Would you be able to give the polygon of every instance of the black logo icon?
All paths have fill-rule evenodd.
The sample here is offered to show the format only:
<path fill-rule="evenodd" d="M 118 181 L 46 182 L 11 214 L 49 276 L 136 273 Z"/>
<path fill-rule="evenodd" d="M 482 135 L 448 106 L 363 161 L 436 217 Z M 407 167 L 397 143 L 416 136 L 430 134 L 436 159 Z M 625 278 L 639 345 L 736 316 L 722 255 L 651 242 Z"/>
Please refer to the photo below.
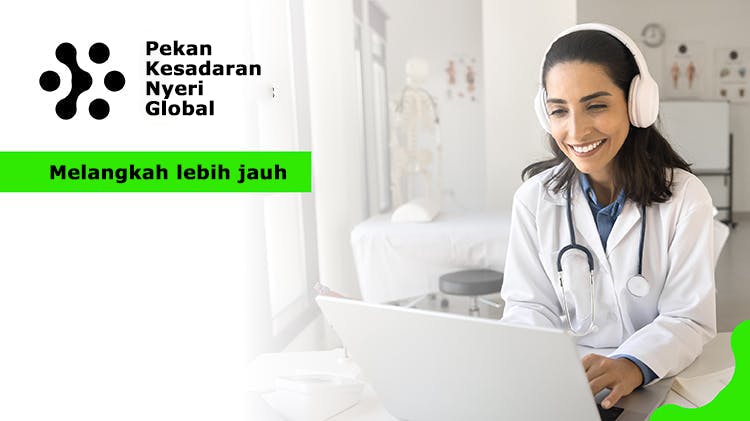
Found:
<path fill-rule="evenodd" d="M 59 101 L 55 107 L 56 113 L 61 119 L 67 120 L 75 116 L 77 109 L 77 99 L 84 92 L 91 88 L 93 80 L 90 74 L 79 67 L 76 58 L 76 49 L 71 43 L 62 43 L 56 48 L 55 55 L 58 60 L 69 68 L 72 76 L 71 83 L 71 89 L 68 95 Z M 94 119 L 101 120 L 108 116 L 110 109 L 109 104 L 104 99 L 96 98 L 89 105 L 89 113 Z M 89 57 L 95 64 L 102 64 L 108 60 L 110 53 L 109 48 L 103 43 L 94 43 L 89 50 Z M 104 84 L 107 89 L 114 92 L 121 90 L 125 84 L 125 76 L 118 71 L 109 71 L 104 78 Z M 55 72 L 50 70 L 41 74 L 39 82 L 42 89 L 49 92 L 55 91 L 60 85 L 60 76 Z"/>

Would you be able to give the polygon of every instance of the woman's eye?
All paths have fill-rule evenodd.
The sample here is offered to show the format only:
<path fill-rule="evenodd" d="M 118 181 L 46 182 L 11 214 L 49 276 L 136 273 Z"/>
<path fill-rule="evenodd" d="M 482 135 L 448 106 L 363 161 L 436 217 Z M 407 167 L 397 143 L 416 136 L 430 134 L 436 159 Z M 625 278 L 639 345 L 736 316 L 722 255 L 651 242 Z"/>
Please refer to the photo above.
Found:
<path fill-rule="evenodd" d="M 549 114 L 551 116 L 559 116 L 564 115 L 567 111 L 563 109 L 554 109 L 556 110 L 552 110 Z"/>
<path fill-rule="evenodd" d="M 589 110 L 594 110 L 607 108 L 605 104 L 593 104 L 588 107 Z"/>

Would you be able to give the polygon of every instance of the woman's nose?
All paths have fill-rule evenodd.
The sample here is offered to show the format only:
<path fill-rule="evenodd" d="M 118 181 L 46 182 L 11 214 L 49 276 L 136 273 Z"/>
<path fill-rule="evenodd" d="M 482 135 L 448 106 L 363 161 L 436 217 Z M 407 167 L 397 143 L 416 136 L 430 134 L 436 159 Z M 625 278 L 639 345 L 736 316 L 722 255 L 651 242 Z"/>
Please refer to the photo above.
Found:
<path fill-rule="evenodd" d="M 585 115 L 572 115 L 568 122 L 569 124 L 568 132 L 569 137 L 573 140 L 580 140 L 584 138 L 591 130 L 592 126 L 590 118 L 584 114 Z"/>

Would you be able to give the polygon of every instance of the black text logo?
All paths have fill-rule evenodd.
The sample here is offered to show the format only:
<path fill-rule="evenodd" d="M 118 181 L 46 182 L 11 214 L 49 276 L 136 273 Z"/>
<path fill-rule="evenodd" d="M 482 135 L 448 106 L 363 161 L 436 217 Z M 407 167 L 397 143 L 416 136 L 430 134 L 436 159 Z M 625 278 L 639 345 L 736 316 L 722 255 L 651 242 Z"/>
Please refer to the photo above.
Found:
<path fill-rule="evenodd" d="M 61 43 L 55 51 L 56 58 L 70 69 L 71 75 L 71 89 L 67 96 L 60 100 L 55 107 L 56 113 L 61 119 L 67 120 L 75 116 L 77 109 L 77 99 L 84 92 L 91 88 L 93 80 L 90 74 L 79 67 L 76 58 L 76 49 L 71 43 Z M 94 43 L 89 50 L 89 57 L 95 64 L 102 64 L 108 60 L 110 53 L 109 48 L 104 43 Z M 94 119 L 101 120 L 108 116 L 110 109 L 109 104 L 104 99 L 96 98 L 89 105 L 89 113 Z M 55 72 L 50 70 L 41 74 L 39 81 L 41 88 L 48 92 L 55 91 L 60 85 L 60 76 Z M 125 84 L 124 75 L 118 71 L 109 71 L 104 78 L 104 84 L 107 89 L 114 92 L 122 89 Z"/>

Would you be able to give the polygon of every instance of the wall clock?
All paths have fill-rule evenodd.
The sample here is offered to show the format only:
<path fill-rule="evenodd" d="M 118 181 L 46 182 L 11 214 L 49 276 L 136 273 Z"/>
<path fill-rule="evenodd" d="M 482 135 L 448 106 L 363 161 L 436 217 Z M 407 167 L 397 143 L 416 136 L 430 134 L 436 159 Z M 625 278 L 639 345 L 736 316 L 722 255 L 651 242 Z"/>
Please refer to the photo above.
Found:
<path fill-rule="evenodd" d="M 641 34 L 642 40 L 646 46 L 654 48 L 662 45 L 665 40 L 665 30 L 663 26 L 657 23 L 650 23 L 643 27 Z"/>

